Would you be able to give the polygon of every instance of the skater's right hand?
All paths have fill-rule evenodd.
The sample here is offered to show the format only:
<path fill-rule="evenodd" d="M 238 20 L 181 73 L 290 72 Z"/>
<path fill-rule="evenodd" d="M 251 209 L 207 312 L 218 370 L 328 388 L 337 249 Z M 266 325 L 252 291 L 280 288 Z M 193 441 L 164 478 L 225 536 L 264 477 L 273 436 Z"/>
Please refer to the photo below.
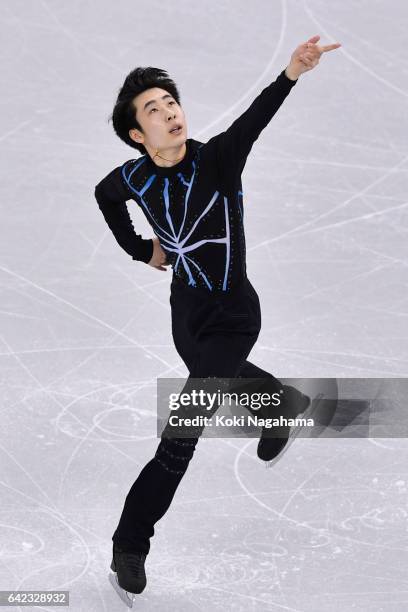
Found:
<path fill-rule="evenodd" d="M 152 258 L 147 264 L 157 269 L 162 271 L 166 271 L 165 265 L 171 265 L 167 261 L 167 257 L 165 251 L 163 250 L 157 237 L 153 237 L 153 251 Z"/>

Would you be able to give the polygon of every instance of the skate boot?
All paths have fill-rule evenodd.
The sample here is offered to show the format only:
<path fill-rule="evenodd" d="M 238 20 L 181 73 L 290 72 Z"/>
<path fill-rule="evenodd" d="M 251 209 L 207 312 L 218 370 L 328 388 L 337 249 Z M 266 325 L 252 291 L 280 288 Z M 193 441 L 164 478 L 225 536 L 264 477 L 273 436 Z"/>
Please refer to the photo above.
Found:
<path fill-rule="evenodd" d="M 109 574 L 109 580 L 123 602 L 131 609 L 134 601 L 134 594 L 140 594 L 144 589 L 147 583 L 144 565 L 146 557 L 145 553 L 134 551 L 126 551 L 113 544 L 113 556 L 110 568 L 116 573 L 114 574 Z"/>
<path fill-rule="evenodd" d="M 300 431 L 301 426 L 293 428 L 286 426 L 282 426 L 277 428 L 272 427 L 270 428 L 263 427 L 260 439 L 258 443 L 257 454 L 260 459 L 267 462 L 267 467 L 271 467 L 274 462 L 285 452 Z M 302 393 L 293 387 L 287 385 L 283 385 L 284 392 L 281 403 L 281 408 L 276 418 L 281 415 L 287 418 L 295 418 L 301 413 L 303 418 L 311 418 L 317 406 L 316 399 L 311 403 L 310 397 Z M 279 437 L 274 437 L 274 429 L 279 431 Z"/>

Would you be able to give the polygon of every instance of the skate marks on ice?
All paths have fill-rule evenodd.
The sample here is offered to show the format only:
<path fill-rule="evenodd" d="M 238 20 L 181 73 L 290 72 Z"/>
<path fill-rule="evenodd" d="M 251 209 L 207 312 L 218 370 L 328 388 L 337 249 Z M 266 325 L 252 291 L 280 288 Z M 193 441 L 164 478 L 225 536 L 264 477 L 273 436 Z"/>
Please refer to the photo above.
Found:
<path fill-rule="evenodd" d="M 254 475 L 254 465 L 245 452 L 251 441 L 244 445 L 235 458 L 234 472 L 237 483 L 258 508 L 271 518 L 270 529 L 257 516 L 257 510 L 247 510 L 256 520 L 241 526 L 243 534 L 242 546 L 249 547 L 248 552 L 258 551 L 279 578 L 277 589 L 287 596 L 286 603 L 306 611 L 320 609 L 338 611 L 349 608 L 359 600 L 358 610 L 396 610 L 387 599 L 392 597 L 395 605 L 400 597 L 401 609 L 405 609 L 403 599 L 406 588 L 405 566 L 407 561 L 406 534 L 407 508 L 407 480 L 401 477 L 400 470 L 405 470 L 406 453 L 401 442 L 381 452 L 382 473 L 376 472 L 379 450 L 371 447 L 371 439 L 322 439 L 300 441 L 275 470 L 269 470 L 265 480 L 258 482 Z M 395 557 L 404 557 L 404 564 L 395 565 Z M 319 578 L 314 572 L 313 565 L 319 568 Z M 359 455 L 358 463 L 354 460 L 357 451 Z M 303 604 L 307 593 L 308 605 Z"/>

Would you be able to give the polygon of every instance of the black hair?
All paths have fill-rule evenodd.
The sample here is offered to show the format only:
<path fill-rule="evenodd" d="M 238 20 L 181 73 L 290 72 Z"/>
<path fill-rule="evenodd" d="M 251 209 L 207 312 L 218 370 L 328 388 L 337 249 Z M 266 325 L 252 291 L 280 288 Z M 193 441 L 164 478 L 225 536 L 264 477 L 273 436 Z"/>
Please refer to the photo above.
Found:
<path fill-rule="evenodd" d="M 180 104 L 180 97 L 178 89 L 176 85 L 165 70 L 153 67 L 138 67 L 131 71 L 127 76 L 122 86 L 119 91 L 112 114 L 107 121 L 112 119 L 114 131 L 121 140 L 130 146 L 145 155 L 146 150 L 143 144 L 136 142 L 129 137 L 129 129 L 137 129 L 143 132 L 142 128 L 136 119 L 136 108 L 133 101 L 136 96 L 150 88 L 159 87 L 171 94 L 178 104 Z"/>

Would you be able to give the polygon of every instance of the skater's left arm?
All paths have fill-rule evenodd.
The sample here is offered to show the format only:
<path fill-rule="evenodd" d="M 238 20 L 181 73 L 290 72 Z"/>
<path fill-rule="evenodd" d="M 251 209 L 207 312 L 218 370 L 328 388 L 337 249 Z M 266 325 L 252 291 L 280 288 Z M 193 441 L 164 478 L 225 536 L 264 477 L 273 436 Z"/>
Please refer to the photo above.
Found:
<path fill-rule="evenodd" d="M 318 63 L 322 54 L 341 46 L 340 43 L 322 46 L 316 45 L 321 36 L 317 35 L 297 47 L 291 56 L 290 64 L 279 74 L 276 80 L 266 87 L 262 91 L 245 112 L 238 117 L 226 131 L 214 137 L 217 147 L 218 162 L 221 170 L 230 173 L 241 174 L 243 170 L 249 153 L 254 143 L 276 113 L 291 90 L 295 86 L 300 75 L 313 69 Z"/>

